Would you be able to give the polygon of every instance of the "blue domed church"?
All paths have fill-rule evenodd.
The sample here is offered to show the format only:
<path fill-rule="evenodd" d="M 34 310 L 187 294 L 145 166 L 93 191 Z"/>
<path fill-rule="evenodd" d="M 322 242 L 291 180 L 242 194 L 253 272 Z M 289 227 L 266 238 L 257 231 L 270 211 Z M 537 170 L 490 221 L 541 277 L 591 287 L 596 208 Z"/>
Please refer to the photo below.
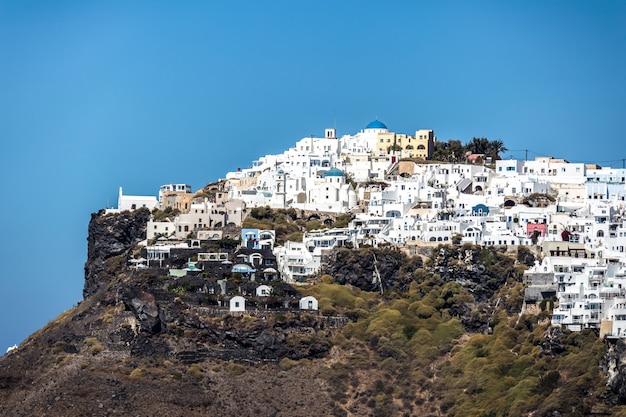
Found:
<path fill-rule="evenodd" d="M 351 184 L 347 183 L 344 172 L 335 167 L 327 171 L 324 176 L 324 181 L 317 184 L 309 190 L 307 208 L 311 210 L 338 212 L 345 212 L 357 205 L 357 196 L 355 191 Z"/>

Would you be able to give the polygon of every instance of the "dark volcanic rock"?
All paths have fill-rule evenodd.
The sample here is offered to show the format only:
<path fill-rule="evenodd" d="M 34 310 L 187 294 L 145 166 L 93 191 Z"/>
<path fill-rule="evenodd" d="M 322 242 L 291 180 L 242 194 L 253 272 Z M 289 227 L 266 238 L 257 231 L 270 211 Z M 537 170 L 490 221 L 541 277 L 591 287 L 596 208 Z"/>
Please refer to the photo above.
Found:
<path fill-rule="evenodd" d="M 607 380 L 607 391 L 605 395 L 608 403 L 614 405 L 622 405 L 626 404 L 626 342 L 622 339 L 607 339 L 607 351 L 602 360 L 602 364 L 608 377 Z"/>
<path fill-rule="evenodd" d="M 323 272 L 333 276 L 335 281 L 340 284 L 350 284 L 363 290 L 377 292 L 381 287 L 399 289 L 406 292 L 413 278 L 413 272 L 422 266 L 421 258 L 415 257 L 410 259 L 402 252 L 390 249 L 378 249 L 369 248 L 353 250 L 341 250 L 335 253 L 329 264 L 325 267 Z M 374 279 L 376 269 L 380 275 L 380 282 Z"/>
<path fill-rule="evenodd" d="M 149 210 L 143 208 L 131 212 L 127 211 L 117 214 L 106 214 L 102 211 L 92 214 L 88 229 L 88 253 L 85 265 L 85 282 L 83 292 L 84 299 L 94 294 L 101 288 L 109 283 L 114 277 L 110 272 L 116 270 L 115 263 L 125 267 L 127 253 L 135 245 L 146 237 L 146 225 L 150 215 Z"/>
<path fill-rule="evenodd" d="M 166 341 L 157 337 L 150 337 L 144 335 L 139 338 L 136 343 L 131 346 L 131 356 L 142 358 L 163 358 L 168 356 L 170 350 Z"/>
<path fill-rule="evenodd" d="M 152 334 L 158 333 L 162 331 L 162 321 L 160 317 L 160 312 L 158 304 L 156 302 L 154 295 L 147 291 L 141 289 L 135 290 L 129 287 L 126 287 L 122 294 L 121 299 L 128 310 L 132 311 L 139 323 L 142 331 Z"/>
<path fill-rule="evenodd" d="M 552 327 L 545 334 L 541 343 L 541 348 L 544 353 L 555 356 L 556 355 L 560 355 L 566 351 L 564 339 L 566 339 L 560 327 Z"/>

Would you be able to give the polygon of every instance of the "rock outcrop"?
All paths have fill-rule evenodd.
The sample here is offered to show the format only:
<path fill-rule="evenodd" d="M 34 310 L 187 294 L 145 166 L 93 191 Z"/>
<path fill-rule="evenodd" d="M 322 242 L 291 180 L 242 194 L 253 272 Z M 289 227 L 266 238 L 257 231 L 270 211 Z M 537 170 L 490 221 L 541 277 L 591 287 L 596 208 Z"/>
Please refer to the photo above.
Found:
<path fill-rule="evenodd" d="M 626 342 L 620 339 L 607 340 L 607 350 L 602 360 L 602 365 L 607 376 L 607 390 L 606 397 L 608 402 L 613 405 L 626 404 Z"/>
<path fill-rule="evenodd" d="M 146 238 L 146 225 L 150 215 L 149 210 L 143 208 L 131 212 L 127 211 L 117 214 L 111 214 L 107 215 L 102 212 L 92 214 L 88 229 L 88 247 L 87 260 L 85 264 L 85 280 L 83 292 L 84 299 L 94 294 L 101 288 L 109 283 L 115 276 L 113 271 L 123 270 L 128 252 L 135 245 Z"/>
<path fill-rule="evenodd" d="M 415 270 L 422 267 L 421 258 L 414 258 L 409 261 L 404 253 L 396 250 L 365 248 L 367 249 L 350 250 L 346 249 L 336 252 L 324 268 L 323 272 L 334 277 L 334 281 L 343 285 L 348 284 L 366 291 L 378 292 L 380 288 L 395 289 L 406 291 L 414 277 Z M 380 282 L 374 277 L 377 269 L 380 276 Z"/>

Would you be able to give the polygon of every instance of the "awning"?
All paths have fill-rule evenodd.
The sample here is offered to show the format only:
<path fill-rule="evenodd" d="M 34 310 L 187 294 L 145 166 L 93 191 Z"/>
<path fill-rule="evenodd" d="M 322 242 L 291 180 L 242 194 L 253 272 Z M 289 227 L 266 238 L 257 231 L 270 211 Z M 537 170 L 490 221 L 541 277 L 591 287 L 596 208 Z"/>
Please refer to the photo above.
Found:
<path fill-rule="evenodd" d="M 256 272 L 256 269 L 248 265 L 244 264 L 237 264 L 232 267 L 232 272 L 237 273 L 235 272 L 244 273 L 249 273 Z"/>

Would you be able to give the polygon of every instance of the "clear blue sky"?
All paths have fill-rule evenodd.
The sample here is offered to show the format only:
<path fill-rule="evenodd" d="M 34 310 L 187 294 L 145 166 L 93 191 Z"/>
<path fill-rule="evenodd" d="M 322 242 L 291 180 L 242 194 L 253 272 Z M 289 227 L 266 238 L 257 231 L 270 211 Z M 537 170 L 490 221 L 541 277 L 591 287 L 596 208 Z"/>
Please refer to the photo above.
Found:
<path fill-rule="evenodd" d="M 476 136 L 502 140 L 515 157 L 546 155 L 621 167 L 626 151 L 626 2 L 618 1 L 292 1 L 165 2 L 161 1 L 0 1 L 0 171 L 2 182 L 0 256 L 2 289 L 0 293 L 0 353 L 78 302 L 82 293 L 87 229 L 90 213 L 115 203 L 120 185 L 129 194 L 156 195 L 160 185 L 173 182 L 190 183 L 194 190 L 267 153 L 278 153 L 308 134 L 323 135 L 323 128 L 336 126 L 339 134 L 354 134 L 376 117 L 395 132 L 412 133 L 419 128 L 433 128 L 439 140 L 459 139 L 464 143 Z"/>

